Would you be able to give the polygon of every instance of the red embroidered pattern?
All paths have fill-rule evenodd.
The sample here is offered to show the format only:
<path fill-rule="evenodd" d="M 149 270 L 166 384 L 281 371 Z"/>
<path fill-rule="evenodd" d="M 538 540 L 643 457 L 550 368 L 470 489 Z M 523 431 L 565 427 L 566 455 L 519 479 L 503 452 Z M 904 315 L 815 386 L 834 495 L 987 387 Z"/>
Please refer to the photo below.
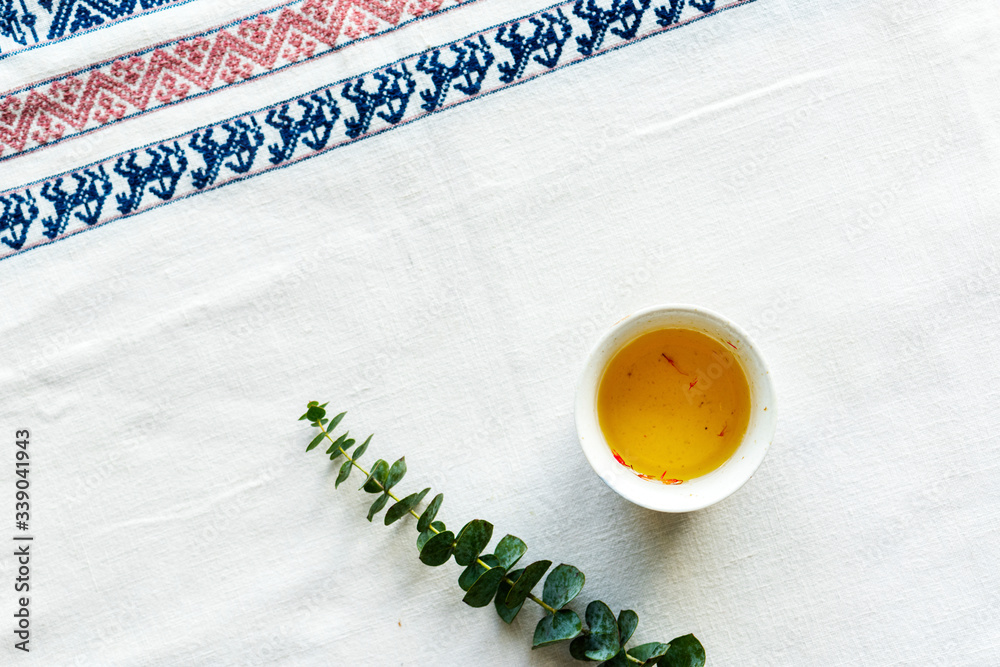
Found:
<path fill-rule="evenodd" d="M 0 95 L 0 159 L 6 159 L 112 122 L 182 100 L 191 94 L 222 88 L 338 49 L 355 40 L 397 26 L 400 22 L 476 0 L 303 0 L 223 28 L 163 44 L 144 53 L 124 55 L 91 68 L 84 68 L 26 88 Z"/>
<path fill-rule="evenodd" d="M 0 260 L 108 223 L 298 163 L 528 81 L 753 1 L 735 0 L 721 7 L 697 1 L 672 0 L 671 8 L 615 4 L 609 9 L 584 0 L 568 0 L 362 73 L 350 76 L 248 113 L 204 125 L 162 141 L 156 141 L 0 193 Z"/>

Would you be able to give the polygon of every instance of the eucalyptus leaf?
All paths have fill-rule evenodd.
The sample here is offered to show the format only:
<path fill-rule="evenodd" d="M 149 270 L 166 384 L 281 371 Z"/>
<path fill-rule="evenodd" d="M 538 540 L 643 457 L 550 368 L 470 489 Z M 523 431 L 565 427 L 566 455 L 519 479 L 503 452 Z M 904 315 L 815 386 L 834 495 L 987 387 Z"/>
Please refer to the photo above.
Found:
<path fill-rule="evenodd" d="M 326 428 L 327 431 L 330 432 L 337 427 L 346 414 L 346 412 L 342 412 L 335 416 L 329 423 Z"/>
<path fill-rule="evenodd" d="M 387 512 L 385 518 L 385 525 L 389 525 L 393 523 L 404 516 L 416 506 L 430 490 L 429 487 L 418 493 L 411 494 L 391 506 Z"/>
<path fill-rule="evenodd" d="M 456 563 L 462 566 L 466 566 L 474 561 L 488 544 L 492 536 L 493 526 L 489 521 L 477 519 L 466 524 L 458 535 L 454 552 Z"/>
<path fill-rule="evenodd" d="M 488 569 L 477 561 L 474 561 L 464 569 L 458 580 L 460 588 L 464 591 L 468 591 L 479 577 L 483 575 Z M 486 563 L 489 568 L 499 567 L 500 563 L 494 555 L 483 555 L 480 560 Z"/>
<path fill-rule="evenodd" d="M 577 612 L 566 607 L 582 592 L 585 581 L 583 573 L 571 565 L 561 564 L 549 573 L 539 600 L 531 592 L 553 565 L 549 560 L 534 562 L 524 568 L 511 571 L 528 549 L 523 539 L 505 534 L 491 555 L 482 553 L 492 539 L 494 526 L 479 518 L 466 524 L 457 536 L 436 518 L 444 499 L 439 492 L 419 515 L 416 525 L 419 534 L 416 541 L 420 560 L 430 566 L 441 566 L 454 555 L 457 563 L 465 567 L 457 580 L 464 593 L 463 602 L 474 607 L 486 606 L 492 598 L 498 616 L 508 624 L 512 623 L 529 597 L 549 612 L 536 624 L 532 648 L 569 640 L 569 653 L 578 660 L 599 662 L 606 667 L 705 667 L 705 651 L 693 634 L 680 637 L 670 644 L 653 642 L 628 650 L 626 644 L 636 630 L 639 616 L 631 610 L 622 610 L 616 619 L 606 604 L 595 600 L 586 607 L 586 627 Z M 389 526 L 409 513 L 416 517 L 416 509 L 431 490 L 427 488 L 399 499 L 390 490 L 401 482 L 407 471 L 405 456 L 391 465 L 384 459 L 375 460 L 360 489 L 377 496 L 366 514 L 369 522 L 393 500 L 383 518 Z M 327 417 L 326 404 L 311 400 L 300 420 L 307 420 L 320 430 L 307 447 L 308 452 L 327 439 L 332 443 L 327 452 L 332 462 L 343 453 L 349 460 L 340 465 L 335 487 L 349 479 L 355 461 L 365 454 L 373 436 L 369 435 L 352 455 L 348 451 L 357 444 L 346 432 L 334 439 L 334 431 L 341 423 L 347 412 Z"/>
<path fill-rule="evenodd" d="M 330 454 L 337 450 L 348 438 L 348 432 L 345 432 L 333 441 L 330 447 L 326 451 L 327 454 Z"/>
<path fill-rule="evenodd" d="M 523 568 L 509 573 L 501 582 L 498 587 L 497 593 L 494 599 L 494 606 L 499 616 L 509 625 L 517 615 L 523 606 L 523 602 L 515 607 L 509 609 L 504 602 L 511 589 L 510 581 L 516 581 L 523 571 Z M 491 556 L 483 556 L 484 560 Z"/>
<path fill-rule="evenodd" d="M 471 607 L 483 607 L 489 604 L 497 591 L 499 585 L 505 576 L 505 572 L 504 568 L 498 566 L 492 567 L 480 576 L 472 585 L 462 600 Z"/>
<path fill-rule="evenodd" d="M 392 464 L 385 482 L 385 488 L 388 490 L 395 486 L 403 477 L 407 470 L 405 461 L 405 457 L 402 457 Z"/>
<path fill-rule="evenodd" d="M 318 446 L 325 436 L 326 434 L 321 431 L 318 435 L 316 435 L 312 441 L 308 444 L 306 451 L 310 451 Z"/>
<path fill-rule="evenodd" d="M 649 642 L 635 647 L 627 652 L 628 655 L 644 663 L 663 656 L 667 651 L 670 645 L 659 642 Z"/>
<path fill-rule="evenodd" d="M 367 519 L 371 522 L 375 514 L 377 514 L 386 504 L 389 498 L 388 494 L 382 494 L 374 501 L 369 510 Z"/>
<path fill-rule="evenodd" d="M 514 583 L 511 590 L 506 599 L 505 604 L 509 607 L 514 607 L 522 603 L 531 591 L 551 565 L 551 561 L 544 560 L 535 562 L 526 567 L 521 575 Z"/>
<path fill-rule="evenodd" d="M 353 467 L 352 462 L 348 460 L 344 462 L 344 463 L 341 467 L 335 484 L 335 488 L 338 488 L 341 483 L 347 480 L 351 472 Z"/>
<path fill-rule="evenodd" d="M 625 645 L 631 637 L 637 627 L 638 621 L 638 615 L 632 610 L 622 610 L 619 615 L 618 619 L 619 641 L 621 646 Z"/>
<path fill-rule="evenodd" d="M 516 564 L 527 550 L 526 544 L 519 538 L 509 534 L 501 539 L 494 550 L 494 552 L 503 567 L 508 570 Z"/>
<path fill-rule="evenodd" d="M 666 653 L 656 664 L 659 667 L 704 667 L 706 660 L 706 655 L 703 647 L 693 634 L 688 634 L 672 640 Z"/>
<path fill-rule="evenodd" d="M 585 575 L 573 565 L 561 564 L 553 569 L 546 579 L 543 590 L 543 602 L 556 609 L 560 609 L 577 597 L 584 587 Z"/>
<path fill-rule="evenodd" d="M 599 600 L 594 600 L 588 606 L 586 612 L 586 620 L 590 633 L 581 641 L 577 640 L 579 649 L 586 658 L 597 661 L 604 661 L 612 659 L 620 651 L 619 633 L 616 619 L 608 606 Z"/>
<path fill-rule="evenodd" d="M 443 500 L 443 493 L 438 493 L 432 500 L 428 506 L 421 515 L 417 525 L 417 530 L 421 532 L 426 531 L 433 521 L 436 515 L 439 510 Z"/>
<path fill-rule="evenodd" d="M 432 525 L 437 532 L 434 532 L 429 526 L 427 530 L 421 532 L 417 539 L 417 545 L 418 551 L 422 550 L 427 541 L 436 534 L 445 531 L 445 523 L 436 520 Z"/>
<path fill-rule="evenodd" d="M 333 461 L 355 444 L 355 439 L 347 439 L 337 448 L 330 454 L 330 460 Z"/>
<path fill-rule="evenodd" d="M 368 477 L 362 487 L 367 493 L 379 493 L 384 491 L 384 484 L 388 470 L 388 463 L 380 458 L 375 463 L 372 468 Z"/>
<path fill-rule="evenodd" d="M 578 636 L 582 629 L 582 623 L 576 612 L 568 609 L 559 610 L 554 614 L 546 614 L 537 624 L 533 636 L 532 649 L 571 639 Z"/>
<path fill-rule="evenodd" d="M 420 551 L 420 560 L 425 564 L 431 566 L 438 566 L 443 564 L 449 560 L 453 551 L 455 535 L 450 531 L 444 531 L 430 538 Z"/>
<path fill-rule="evenodd" d="M 373 436 L 369 435 L 367 439 L 353 452 L 352 456 L 353 460 L 357 461 L 365 452 Z"/>

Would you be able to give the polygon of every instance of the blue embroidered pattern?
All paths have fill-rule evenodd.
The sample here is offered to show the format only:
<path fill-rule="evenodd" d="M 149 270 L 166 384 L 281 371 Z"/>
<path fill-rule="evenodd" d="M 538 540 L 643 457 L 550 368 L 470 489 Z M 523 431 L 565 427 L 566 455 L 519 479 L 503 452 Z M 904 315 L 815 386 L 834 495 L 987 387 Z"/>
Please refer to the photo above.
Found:
<path fill-rule="evenodd" d="M 4 196 L 0 196 L 0 204 L 3 210 L 0 214 L 0 242 L 16 250 L 21 248 L 25 242 L 30 226 L 38 216 L 39 212 L 30 189 L 22 193 L 14 193 Z"/>
<path fill-rule="evenodd" d="M 187 155 L 175 141 L 173 145 L 161 144 L 156 148 L 146 148 L 144 152 L 148 158 L 148 164 L 144 166 L 136 163 L 140 153 L 132 152 L 127 157 L 119 157 L 114 166 L 114 172 L 124 177 L 129 192 L 119 191 L 115 196 L 118 203 L 117 209 L 123 214 L 129 214 L 137 209 L 146 190 L 146 186 L 150 185 L 149 191 L 164 201 L 171 199 L 176 191 L 177 186 L 188 165 Z"/>
<path fill-rule="evenodd" d="M 27 45 L 30 41 L 34 43 L 39 42 L 36 29 L 37 15 L 28 10 L 25 0 L 0 0 L 0 52 L 3 51 L 3 41 L 10 40 L 16 45 Z"/>
<path fill-rule="evenodd" d="M 291 158 L 300 139 L 311 151 L 318 151 L 324 148 L 329 140 L 336 122 L 340 115 L 340 110 L 331 92 L 327 90 L 322 94 L 311 94 L 308 99 L 302 98 L 295 101 L 302 107 L 302 115 L 297 120 L 288 114 L 289 104 L 284 104 L 278 109 L 268 110 L 265 123 L 278 131 L 281 143 L 268 144 L 268 150 L 271 154 L 269 161 L 276 165 Z"/>
<path fill-rule="evenodd" d="M 643 15 L 649 7 L 651 0 L 614 0 L 610 8 L 606 9 L 598 6 L 594 0 L 587 0 L 586 6 L 579 2 L 574 8 L 574 14 L 588 22 L 591 34 L 578 36 L 577 41 L 581 53 L 588 55 L 599 49 L 608 31 L 625 40 L 633 38 L 641 23 Z"/>
<path fill-rule="evenodd" d="M 101 26 L 130 18 L 169 5 L 183 4 L 193 0 L 0 0 L 0 58 L 20 50 L 60 39 Z"/>
<path fill-rule="evenodd" d="M 371 77 L 379 83 L 376 91 L 370 93 L 364 89 L 365 77 L 359 78 L 352 83 L 345 84 L 341 92 L 342 98 L 353 104 L 357 114 L 345 120 L 346 135 L 353 139 L 367 133 L 376 115 L 380 118 L 394 125 L 404 118 L 409 99 L 417 85 L 403 61 L 398 69 L 391 66 L 380 72 L 373 72 Z M 384 106 L 385 110 L 379 111 Z"/>
<path fill-rule="evenodd" d="M 420 96 L 424 101 L 421 107 L 429 113 L 440 107 L 451 86 L 468 96 L 473 96 L 479 93 L 486 76 L 495 59 L 484 36 L 480 35 L 478 41 L 466 40 L 460 44 L 456 43 L 449 45 L 448 50 L 436 49 L 432 52 L 422 54 L 416 64 L 416 69 L 429 75 L 432 87 L 421 91 Z M 443 51 L 454 59 L 451 65 L 442 62 L 441 57 Z"/>
<path fill-rule="evenodd" d="M 50 201 L 54 207 L 55 215 L 43 219 L 44 235 L 50 239 L 54 239 L 65 231 L 71 214 L 89 226 L 95 224 L 100 218 L 105 200 L 114 188 L 103 165 L 98 165 L 97 170 L 85 169 L 80 172 L 69 174 L 77 184 L 73 192 L 66 192 L 62 187 L 65 178 L 60 177 L 43 185 L 40 192 L 41 196 Z"/>
<path fill-rule="evenodd" d="M 224 121 L 0 194 L 0 259 L 83 230 L 303 160 L 587 59 L 754 0 L 736 0 L 718 7 L 711 1 L 657 0 L 615 0 L 601 7 L 593 0 L 570 0 L 521 18 L 342 81 L 270 107 Z"/>
<path fill-rule="evenodd" d="M 526 69 L 532 60 L 550 69 L 557 64 L 562 54 L 563 46 L 572 33 L 572 27 L 560 8 L 556 8 L 555 13 L 544 12 L 539 15 L 528 17 L 527 22 L 533 26 L 533 32 L 529 35 L 520 35 L 521 21 L 500 27 L 493 40 L 508 49 L 512 58 L 512 62 L 501 62 L 498 66 L 501 82 L 509 83 L 523 76 Z"/>
<path fill-rule="evenodd" d="M 245 174 L 252 168 L 258 149 L 264 142 L 265 138 L 255 118 L 250 116 L 249 123 L 242 119 L 229 123 L 223 123 L 220 128 L 228 133 L 223 142 L 215 141 L 212 136 L 216 128 L 207 128 L 203 133 L 195 132 L 188 145 L 200 154 L 205 164 L 202 168 L 195 169 L 191 172 L 192 184 L 196 189 L 201 190 L 215 182 L 223 165 L 227 167 L 234 174 Z"/>

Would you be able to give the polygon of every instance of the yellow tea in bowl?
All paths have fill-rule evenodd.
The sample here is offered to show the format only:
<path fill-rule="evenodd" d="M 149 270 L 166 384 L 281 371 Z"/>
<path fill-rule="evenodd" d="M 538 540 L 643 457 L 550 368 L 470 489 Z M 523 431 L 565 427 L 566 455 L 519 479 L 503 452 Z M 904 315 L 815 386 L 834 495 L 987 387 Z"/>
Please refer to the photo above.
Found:
<path fill-rule="evenodd" d="M 747 429 L 751 407 L 749 386 L 745 372 L 726 345 L 699 331 L 679 328 L 665 328 L 640 335 L 618 351 L 605 367 L 597 393 L 597 415 L 601 430 L 616 460 L 644 478 L 675 484 L 704 475 L 721 466 L 737 449 Z"/>

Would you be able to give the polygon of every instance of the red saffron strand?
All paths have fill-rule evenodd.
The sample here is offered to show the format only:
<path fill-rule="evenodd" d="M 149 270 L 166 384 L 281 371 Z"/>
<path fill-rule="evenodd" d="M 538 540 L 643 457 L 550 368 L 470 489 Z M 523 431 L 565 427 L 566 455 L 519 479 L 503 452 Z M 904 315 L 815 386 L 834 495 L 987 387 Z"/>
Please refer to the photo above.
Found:
<path fill-rule="evenodd" d="M 683 375 L 687 376 L 688 374 L 682 372 L 677 366 L 673 360 L 664 353 L 661 353 L 661 356 L 668 361 L 669 364 L 674 367 L 677 371 Z"/>

